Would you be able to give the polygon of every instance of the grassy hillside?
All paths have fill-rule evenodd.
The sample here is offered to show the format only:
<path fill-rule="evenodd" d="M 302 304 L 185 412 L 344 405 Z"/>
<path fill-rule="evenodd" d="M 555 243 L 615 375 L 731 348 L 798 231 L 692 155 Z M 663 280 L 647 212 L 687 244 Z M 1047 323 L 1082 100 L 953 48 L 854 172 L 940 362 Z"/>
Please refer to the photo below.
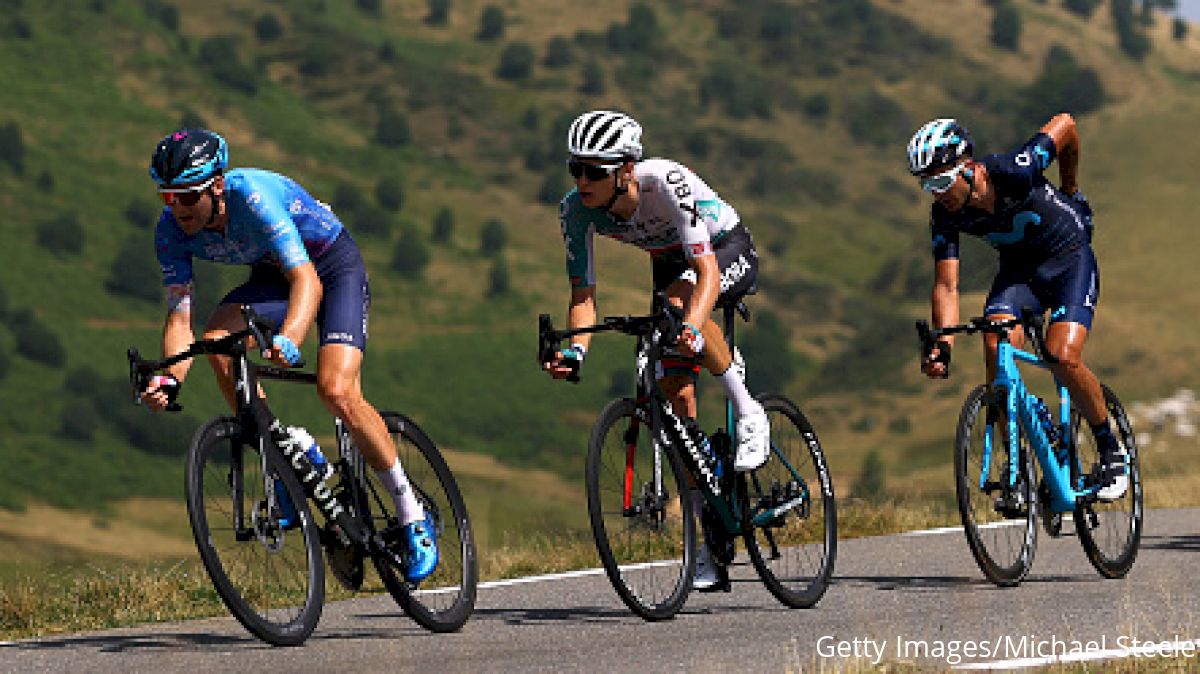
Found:
<path fill-rule="evenodd" d="M 204 364 L 187 383 L 185 417 L 154 418 L 126 403 L 124 349 L 133 344 L 155 354 L 162 320 L 151 241 L 156 202 L 144 168 L 156 139 L 183 123 L 205 124 L 228 136 L 234 165 L 265 167 L 294 176 L 340 213 L 363 246 L 372 281 L 371 344 L 363 382 L 372 401 L 407 412 L 458 457 L 474 515 L 494 542 L 525 520 L 556 528 L 583 526 L 580 478 L 586 434 L 602 401 L 627 388 L 631 343 L 598 338 L 581 386 L 554 385 L 533 364 L 535 315 L 549 310 L 560 321 L 567 291 L 554 203 L 570 184 L 560 161 L 564 126 L 583 108 L 627 109 L 644 123 L 648 153 L 683 159 L 734 204 L 754 234 L 764 260 L 754 325 L 741 332 L 759 387 L 783 388 L 812 412 L 843 494 L 872 448 L 896 471 L 891 487 L 903 495 L 919 477 L 943 495 L 950 484 L 947 443 L 962 394 L 982 376 L 966 345 L 956 379 L 931 384 L 916 373 L 911 320 L 928 312 L 927 204 L 903 169 L 902 148 L 913 128 L 932 116 L 956 115 L 974 129 L 981 151 L 999 151 L 1023 139 L 1060 108 L 1078 112 L 1083 140 L 1081 183 L 1095 206 L 1103 293 L 1088 360 L 1130 400 L 1163 395 L 1195 381 L 1196 229 L 1189 226 L 1200 167 L 1200 40 L 1172 38 L 1168 20 L 1144 29 L 1153 49 L 1139 60 L 1120 49 L 1107 3 L 1086 20 L 1051 2 L 1016 1 L 1022 28 L 1016 51 L 990 45 L 991 3 L 942 0 L 608 3 L 604 13 L 574 11 L 543 0 L 453 1 L 445 24 L 430 21 L 427 3 L 330 1 L 0 0 L 0 81 L 5 82 L 0 124 L 7 140 L 0 158 L 0 228 L 9 254 L 0 272 L 0 457 L 11 468 L 0 481 L 0 506 L 17 509 L 39 503 L 117 514 L 127 497 L 180 498 L 183 451 L 196 422 L 222 410 Z M 599 245 L 602 312 L 643 311 L 649 275 L 644 255 L 603 240 Z M 328 432 L 312 392 L 280 389 L 271 396 L 283 418 Z M 993 256 L 980 245 L 969 249 L 967 314 L 979 309 Z M 242 277 L 243 271 L 202 265 L 198 288 L 207 307 Z M 482 40 L 479 15 L 488 3 L 504 9 L 503 35 Z M 377 194 L 381 178 L 400 181 L 403 205 L 388 211 Z M 397 247 L 429 253 L 419 273 L 394 266 Z M 481 249 L 481 231 L 492 218 L 503 222 L 503 248 Z M 434 228 L 444 210 L 453 218 L 450 230 Z"/>

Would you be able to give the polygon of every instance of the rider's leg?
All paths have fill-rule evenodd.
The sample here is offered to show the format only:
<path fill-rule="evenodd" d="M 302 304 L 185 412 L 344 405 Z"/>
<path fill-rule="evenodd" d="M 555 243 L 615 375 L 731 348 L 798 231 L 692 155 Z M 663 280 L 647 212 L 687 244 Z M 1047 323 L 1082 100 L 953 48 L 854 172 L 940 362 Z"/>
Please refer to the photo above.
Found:
<path fill-rule="evenodd" d="M 213 313 L 205 327 L 204 339 L 217 339 L 244 329 L 246 324 L 239 304 L 222 304 Z M 208 354 L 208 360 L 214 372 L 219 389 L 232 410 L 236 411 L 237 407 L 232 369 L 232 359 L 228 356 Z M 252 338 L 248 340 L 247 348 L 256 348 Z M 265 397 L 264 391 L 259 385 L 259 395 Z"/>

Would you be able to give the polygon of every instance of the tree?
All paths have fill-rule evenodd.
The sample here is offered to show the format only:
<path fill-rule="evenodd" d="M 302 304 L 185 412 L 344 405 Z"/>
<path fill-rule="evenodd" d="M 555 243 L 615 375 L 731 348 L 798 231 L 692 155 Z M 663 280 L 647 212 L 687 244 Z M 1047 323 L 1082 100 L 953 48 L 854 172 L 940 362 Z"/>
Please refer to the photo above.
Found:
<path fill-rule="evenodd" d="M 125 218 L 130 224 L 140 229 L 149 229 L 155 226 L 162 213 L 161 205 L 157 206 L 146 199 L 135 197 L 130 200 L 124 211 Z"/>
<path fill-rule="evenodd" d="M 378 17 L 382 15 L 382 0 L 356 0 L 356 4 L 359 9 L 365 13 L 372 16 Z"/>
<path fill-rule="evenodd" d="M 379 179 L 376 185 L 375 191 L 376 199 L 381 206 L 393 212 L 399 211 L 402 207 L 404 202 L 404 190 L 401 182 L 396 176 L 384 176 Z"/>
<path fill-rule="evenodd" d="M 603 68 L 597 61 L 592 60 L 587 62 L 583 67 L 582 76 L 582 82 L 579 89 L 580 92 L 591 96 L 602 96 L 606 91 L 606 87 Z"/>
<path fill-rule="evenodd" d="M 60 254 L 79 254 L 83 250 L 85 234 L 83 228 L 75 214 L 65 213 L 56 217 L 40 222 L 37 229 L 37 241 L 40 246 L 53 253 Z"/>
<path fill-rule="evenodd" d="M 495 258 L 489 276 L 489 283 L 486 295 L 490 298 L 500 297 L 511 293 L 511 283 L 508 265 L 502 255 Z"/>
<path fill-rule="evenodd" d="M 1064 0 L 1063 4 L 1069 10 L 1085 19 L 1090 18 L 1095 9 L 1102 0 Z"/>
<path fill-rule="evenodd" d="M 493 218 L 486 221 L 481 228 L 480 241 L 480 250 L 482 254 L 488 257 L 495 257 L 501 254 L 507 242 L 507 237 L 506 228 L 503 222 L 497 219 Z"/>
<path fill-rule="evenodd" d="M 256 37 L 262 42 L 271 42 L 282 36 L 283 32 L 283 26 L 275 14 L 271 13 L 265 13 L 257 18 L 254 23 L 254 29 Z"/>
<path fill-rule="evenodd" d="M 431 240 L 435 242 L 444 244 L 450 242 L 453 234 L 454 224 L 454 216 L 452 211 L 448 207 L 443 207 L 435 217 L 431 236 Z"/>
<path fill-rule="evenodd" d="M 1021 17 L 1016 7 L 1010 2 L 1003 2 L 996 7 L 991 26 L 991 41 L 995 46 L 1012 51 L 1018 50 L 1021 27 Z"/>
<path fill-rule="evenodd" d="M 410 227 L 403 230 L 394 249 L 391 268 L 403 277 L 413 279 L 420 278 L 431 259 L 430 251 L 415 229 Z"/>
<path fill-rule="evenodd" d="M 546 54 L 543 60 L 543 66 L 550 68 L 561 68 L 571 65 L 574 61 L 574 53 L 570 41 L 566 38 L 562 36 L 555 36 L 548 41 Z"/>
<path fill-rule="evenodd" d="M 512 81 L 524 80 L 530 76 L 535 59 L 535 55 L 531 46 L 523 42 L 515 42 L 506 46 L 501 53 L 500 62 L 495 74 L 500 78 Z"/>
<path fill-rule="evenodd" d="M 789 345 L 790 334 L 788 329 L 774 312 L 767 310 L 761 310 L 758 315 L 751 329 L 744 331 L 739 349 L 743 351 L 747 368 L 747 380 L 754 390 L 783 391 L 796 373 L 795 358 Z"/>
<path fill-rule="evenodd" d="M 355 184 L 347 182 L 340 182 L 335 186 L 333 198 L 333 207 L 340 217 L 349 217 L 366 207 L 367 202 L 361 191 Z"/>
<path fill-rule="evenodd" d="M 1187 37 L 1189 25 L 1188 22 L 1181 17 L 1176 16 L 1173 21 L 1173 38 L 1178 41 L 1182 41 Z"/>
<path fill-rule="evenodd" d="M 856 498 L 877 504 L 887 500 L 886 469 L 880 457 L 878 450 L 872 449 L 863 459 L 861 470 L 858 478 L 852 487 L 850 494 L 852 498 Z"/>
<path fill-rule="evenodd" d="M 257 75 L 254 70 L 242 62 L 239 53 L 239 41 L 235 35 L 217 35 L 205 39 L 200 43 L 199 54 L 200 60 L 215 79 L 234 89 L 250 95 L 256 94 L 257 89 Z"/>
<path fill-rule="evenodd" d="M 1111 10 L 1119 46 L 1128 56 L 1138 60 L 1142 59 L 1151 50 L 1151 43 L 1148 37 L 1138 27 L 1134 18 L 1132 0 L 1112 0 Z"/>
<path fill-rule="evenodd" d="M 428 13 L 425 19 L 426 24 L 434 26 L 445 26 L 448 22 L 448 16 L 451 4 L 450 0 L 428 0 Z"/>
<path fill-rule="evenodd" d="M 25 147 L 19 125 L 14 121 L 0 127 L 0 161 L 8 163 L 15 173 L 19 175 L 24 173 Z"/>
<path fill-rule="evenodd" d="M 39 175 L 36 181 L 36 184 L 39 190 L 44 193 L 49 193 L 53 192 L 55 183 L 53 176 L 49 170 L 45 168 Z"/>
<path fill-rule="evenodd" d="M 56 334 L 45 325 L 27 308 L 22 308 L 11 313 L 8 326 L 16 338 L 17 353 L 26 358 L 59 369 L 66 363 L 66 352 Z"/>
<path fill-rule="evenodd" d="M 1106 102 L 1106 95 L 1099 77 L 1093 69 L 1079 66 L 1070 52 L 1060 45 L 1052 45 L 1044 62 L 1043 69 L 1036 80 L 1026 89 L 1022 97 L 1023 103 L 1020 110 L 1022 124 L 1040 124 L 1057 112 L 1067 110 L 1078 116 L 1099 109 Z"/>
<path fill-rule="evenodd" d="M 151 302 L 161 301 L 162 296 L 162 280 L 159 268 L 155 261 L 152 248 L 143 234 L 135 234 L 126 238 L 113 261 L 105 287 L 110 294 Z"/>
<path fill-rule="evenodd" d="M 481 16 L 480 29 L 476 35 L 477 39 L 490 41 L 499 39 L 503 37 L 505 27 L 506 19 L 503 9 L 496 5 L 487 5 L 482 11 Z"/>
<path fill-rule="evenodd" d="M 379 145 L 389 148 L 396 148 L 410 143 L 411 135 L 407 117 L 402 113 L 394 110 L 389 107 L 384 107 L 380 112 L 375 133 L 375 140 Z"/>
<path fill-rule="evenodd" d="M 559 203 L 565 193 L 571 188 L 566 175 L 561 169 L 553 169 L 546 173 L 538 193 L 538 201 L 544 204 L 551 205 Z"/>

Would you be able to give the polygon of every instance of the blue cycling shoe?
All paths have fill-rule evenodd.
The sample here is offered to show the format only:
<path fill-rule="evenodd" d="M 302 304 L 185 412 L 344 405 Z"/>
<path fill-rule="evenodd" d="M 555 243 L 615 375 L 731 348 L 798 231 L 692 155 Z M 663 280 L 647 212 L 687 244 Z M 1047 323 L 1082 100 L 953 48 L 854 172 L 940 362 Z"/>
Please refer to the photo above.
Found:
<path fill-rule="evenodd" d="M 439 560 L 439 555 L 435 539 L 433 518 L 427 510 L 424 520 L 410 523 L 404 526 L 402 532 L 402 541 L 404 548 L 403 560 L 404 564 L 403 572 L 406 580 L 411 583 L 419 582 L 430 575 L 435 569 Z"/>
<path fill-rule="evenodd" d="M 296 509 L 292 501 L 288 495 L 282 479 L 274 479 L 274 489 L 279 515 L 278 523 L 281 528 L 287 530 L 296 528 L 299 524 L 299 517 Z"/>

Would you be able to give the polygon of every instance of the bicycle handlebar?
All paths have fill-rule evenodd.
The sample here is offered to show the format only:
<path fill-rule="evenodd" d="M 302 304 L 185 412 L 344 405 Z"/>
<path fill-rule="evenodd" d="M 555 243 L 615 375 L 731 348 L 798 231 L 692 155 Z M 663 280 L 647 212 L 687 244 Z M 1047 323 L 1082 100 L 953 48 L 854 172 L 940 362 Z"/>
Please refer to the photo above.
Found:
<path fill-rule="evenodd" d="M 982 317 L 971 318 L 967 323 L 939 328 L 931 328 L 926 320 L 918 320 L 915 325 L 923 350 L 923 354 L 928 354 L 936 344 L 937 340 L 941 337 L 954 334 L 992 333 L 1006 335 L 1015 327 L 1025 327 L 1035 350 L 1048 364 L 1058 363 L 1058 359 L 1052 356 L 1045 347 L 1044 318 L 1040 313 L 1034 311 L 1029 307 L 1022 307 L 1021 317 L 997 321 L 992 321 Z"/>
<path fill-rule="evenodd" d="M 560 330 L 555 330 L 549 314 L 540 314 L 539 320 L 538 364 L 543 365 L 552 361 L 563 340 L 577 335 L 613 331 L 635 336 L 649 335 L 656 329 L 661 329 L 664 341 L 673 342 L 682 329 L 683 319 L 683 310 L 671 304 L 667 299 L 665 293 L 656 292 L 653 298 L 651 314 L 635 316 L 631 315 L 604 317 L 601 322 L 590 326 Z M 577 372 L 568 377 L 569 381 L 578 382 L 579 378 Z"/>
<path fill-rule="evenodd" d="M 140 402 L 140 394 L 147 386 L 152 375 L 182 361 L 204 354 L 225 355 L 233 355 L 236 346 L 247 337 L 253 336 L 258 344 L 261 355 L 265 358 L 276 330 L 274 324 L 261 316 L 249 305 L 242 305 L 242 314 L 247 324 L 246 328 L 219 338 L 197 340 L 185 350 L 177 354 L 158 360 L 147 360 L 142 358 L 135 347 L 128 348 L 127 355 L 130 367 L 130 381 L 133 395 L 136 402 Z M 181 411 L 183 406 L 173 401 L 166 409 L 173 412 Z M 303 367 L 305 363 L 302 359 L 294 366 L 298 368 Z"/>

